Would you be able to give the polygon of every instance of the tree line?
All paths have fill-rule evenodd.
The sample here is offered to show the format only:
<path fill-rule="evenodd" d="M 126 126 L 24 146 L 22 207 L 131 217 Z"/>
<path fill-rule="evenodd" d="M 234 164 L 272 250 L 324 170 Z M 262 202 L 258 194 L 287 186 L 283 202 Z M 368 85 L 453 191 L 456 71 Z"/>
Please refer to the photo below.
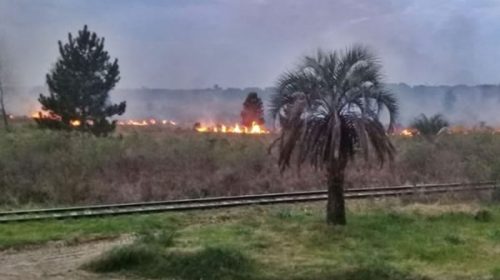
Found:
<path fill-rule="evenodd" d="M 283 172 L 290 167 L 292 160 L 296 162 L 298 168 L 307 163 L 315 167 L 325 175 L 327 180 L 328 196 L 326 211 L 326 221 L 331 224 L 340 225 L 346 224 L 344 193 L 345 170 L 356 154 L 361 154 L 366 161 L 372 153 L 381 164 L 394 159 L 395 149 L 386 133 L 392 129 L 398 114 L 398 103 L 393 94 L 386 89 L 382 80 L 381 67 L 379 60 L 368 47 L 360 45 L 354 45 L 342 51 L 319 51 L 313 56 L 306 56 L 294 70 L 285 73 L 277 80 L 276 93 L 272 96 L 270 111 L 274 120 L 280 124 L 281 132 L 270 148 L 276 148 L 278 152 L 278 164 Z M 40 94 L 38 99 L 46 116 L 37 119 L 38 125 L 45 128 L 89 132 L 99 136 L 106 136 L 115 129 L 116 121 L 110 118 L 125 113 L 126 102 L 114 104 L 110 102 L 109 93 L 120 80 L 120 72 L 117 58 L 112 59 L 104 47 L 105 40 L 89 30 L 86 24 L 74 39 L 70 32 L 66 43 L 58 42 L 59 56 L 53 69 L 45 76 L 49 94 Z M 253 122 L 264 123 L 262 100 L 254 93 L 250 93 L 245 100 L 241 114 L 243 124 L 248 126 Z M 379 117 L 382 111 L 389 115 L 389 125 L 385 128 Z"/>

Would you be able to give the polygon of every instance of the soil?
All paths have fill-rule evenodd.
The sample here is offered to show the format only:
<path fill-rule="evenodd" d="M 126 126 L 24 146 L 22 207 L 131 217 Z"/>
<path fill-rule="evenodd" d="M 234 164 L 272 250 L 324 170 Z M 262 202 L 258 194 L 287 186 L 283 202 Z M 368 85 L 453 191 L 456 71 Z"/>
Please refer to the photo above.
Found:
<path fill-rule="evenodd" d="M 113 275 L 100 275 L 91 273 L 80 269 L 80 266 L 95 257 L 115 246 L 130 243 L 132 238 L 128 237 L 121 237 L 111 240 L 104 240 L 90 241 L 73 245 L 69 245 L 59 242 L 55 242 L 34 248 L 29 248 L 12 250 L 0 251 L 0 279 L 5 280 L 27 280 L 40 279 L 59 280 L 65 279 L 88 280 L 119 279 L 124 279 L 123 276 Z"/>

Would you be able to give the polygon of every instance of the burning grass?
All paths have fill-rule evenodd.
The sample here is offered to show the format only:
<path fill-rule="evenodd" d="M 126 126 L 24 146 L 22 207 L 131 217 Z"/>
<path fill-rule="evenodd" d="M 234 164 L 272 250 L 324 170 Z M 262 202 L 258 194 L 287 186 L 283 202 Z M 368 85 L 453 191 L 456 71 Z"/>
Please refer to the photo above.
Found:
<path fill-rule="evenodd" d="M 202 133 L 167 125 L 145 126 L 120 126 L 115 137 L 99 138 L 83 134 L 40 130 L 30 127 L 18 128 L 11 133 L 0 132 L 0 190 L 2 194 L 0 201 L 4 208 L 34 205 L 45 206 L 143 201 L 272 192 L 278 192 L 324 188 L 325 182 L 322 174 L 306 167 L 298 174 L 292 170 L 281 175 L 276 165 L 276 155 L 268 155 L 267 148 L 276 135 L 270 134 L 257 135 Z M 381 169 L 376 166 L 369 166 L 363 161 L 355 162 L 349 167 L 347 187 L 380 186 L 420 183 L 487 180 L 500 178 L 500 134 L 475 133 L 466 135 L 442 135 L 432 143 L 417 136 L 409 138 L 394 136 L 394 141 L 398 151 L 396 162 Z"/>
<path fill-rule="evenodd" d="M 268 134 L 271 132 L 263 126 L 259 125 L 255 122 L 252 122 L 251 126 L 248 127 L 237 124 L 230 126 L 222 124 L 212 125 L 206 125 L 199 123 L 195 123 L 194 129 L 199 132 L 206 133 L 214 133 L 245 134 Z"/>

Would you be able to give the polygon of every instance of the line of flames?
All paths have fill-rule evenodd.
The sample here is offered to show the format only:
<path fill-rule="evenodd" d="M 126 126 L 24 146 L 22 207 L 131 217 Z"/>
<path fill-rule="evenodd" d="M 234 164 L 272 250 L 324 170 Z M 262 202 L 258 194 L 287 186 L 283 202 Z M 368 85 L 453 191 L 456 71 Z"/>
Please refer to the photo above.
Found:
<path fill-rule="evenodd" d="M 193 127 L 195 131 L 202 133 L 221 133 L 244 134 L 267 134 L 271 132 L 263 126 L 253 122 L 251 126 L 247 127 L 239 124 L 229 125 L 224 124 L 210 125 L 206 125 L 198 123 Z M 468 127 L 460 125 L 455 125 L 443 129 L 443 133 L 450 134 L 467 134 L 477 132 L 488 132 L 496 134 L 500 132 L 500 128 L 485 126 L 484 125 Z M 171 120 L 147 119 L 137 120 L 131 119 L 129 120 L 120 120 L 116 123 L 121 126 L 178 126 L 177 122 Z M 55 114 L 44 111 L 39 111 L 31 114 L 31 119 L 44 119 L 61 120 L 61 117 Z M 404 128 L 393 134 L 409 138 L 419 134 L 417 130 L 412 128 Z M 70 125 L 77 127 L 81 126 L 81 120 L 75 119 L 70 121 Z M 9 115 L 9 119 L 15 119 L 14 115 Z"/>
<path fill-rule="evenodd" d="M 123 121 L 121 120 L 117 122 L 118 125 L 125 126 L 138 126 L 163 125 L 167 125 L 176 126 L 177 124 L 176 122 L 169 120 L 162 120 L 150 119 L 148 120 L 129 120 Z M 55 114 L 41 111 L 31 114 L 31 119 L 44 119 L 61 120 L 61 117 Z M 81 120 L 75 119 L 70 120 L 70 125 L 78 128 L 81 124 Z"/>
<path fill-rule="evenodd" d="M 249 127 L 237 124 L 231 125 L 233 126 L 229 126 L 222 124 L 209 126 L 200 124 L 196 124 L 194 127 L 195 130 L 199 132 L 206 133 L 210 132 L 213 133 L 222 133 L 245 134 L 267 134 L 271 132 L 262 125 L 260 125 L 255 122 L 252 122 L 252 125 Z"/>
<path fill-rule="evenodd" d="M 61 119 L 61 117 L 59 115 L 42 111 L 40 111 L 33 113 L 31 116 L 31 118 L 36 119 L 48 119 L 60 121 Z M 81 121 L 77 119 L 73 119 L 69 121 L 70 125 L 74 127 L 78 127 L 81 125 Z"/>
<path fill-rule="evenodd" d="M 160 125 L 164 125 L 177 126 L 177 123 L 171 120 L 163 120 L 150 119 L 146 120 L 134 120 L 118 121 L 117 124 L 123 126 L 147 126 Z"/>
<path fill-rule="evenodd" d="M 460 125 L 454 125 L 456 126 L 445 127 L 437 134 L 461 134 L 466 135 L 472 133 L 483 133 L 500 134 L 500 128 L 496 127 L 484 126 L 477 126 L 467 127 Z M 404 137 L 410 138 L 416 136 L 420 134 L 418 130 L 413 128 L 406 128 L 394 134 Z"/>

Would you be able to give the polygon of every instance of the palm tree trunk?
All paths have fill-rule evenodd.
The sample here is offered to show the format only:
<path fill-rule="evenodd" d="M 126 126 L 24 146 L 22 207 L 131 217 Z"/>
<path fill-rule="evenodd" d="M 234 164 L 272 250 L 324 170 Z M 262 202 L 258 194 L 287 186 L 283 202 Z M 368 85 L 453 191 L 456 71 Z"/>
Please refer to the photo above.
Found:
<path fill-rule="evenodd" d="M 330 170 L 328 174 L 328 189 L 327 214 L 327 223 L 335 225 L 346 225 L 346 216 L 344 194 L 344 172 L 345 168 L 339 167 L 335 167 Z"/>

